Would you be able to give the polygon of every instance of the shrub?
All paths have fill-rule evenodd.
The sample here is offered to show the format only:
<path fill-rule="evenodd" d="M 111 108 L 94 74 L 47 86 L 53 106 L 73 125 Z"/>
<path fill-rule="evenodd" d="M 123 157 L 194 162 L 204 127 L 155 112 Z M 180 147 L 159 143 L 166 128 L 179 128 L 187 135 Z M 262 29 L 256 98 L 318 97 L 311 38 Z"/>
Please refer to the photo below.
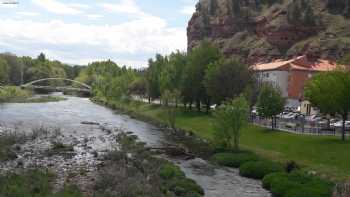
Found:
<path fill-rule="evenodd" d="M 76 186 L 70 185 L 66 185 L 62 190 L 52 196 L 55 197 L 83 197 L 83 196 L 78 187 Z"/>
<path fill-rule="evenodd" d="M 258 161 L 258 157 L 253 153 L 249 152 L 239 152 L 237 153 L 218 153 L 213 156 L 212 160 L 220 165 L 231 167 L 235 167 L 237 168 L 241 166 L 244 163 L 251 161 Z"/>
<path fill-rule="evenodd" d="M 17 158 L 17 154 L 8 147 L 0 145 L 0 161 L 6 161 L 13 160 Z"/>
<path fill-rule="evenodd" d="M 72 145 L 68 145 L 64 144 L 61 142 L 52 142 L 52 146 L 51 149 L 47 150 L 47 154 L 52 156 L 53 155 L 58 154 L 62 154 L 72 152 L 74 151 L 74 147 Z"/>
<path fill-rule="evenodd" d="M 30 92 L 26 91 L 14 86 L 5 86 L 0 89 L 0 103 L 5 102 L 15 102 L 22 101 L 31 96 Z"/>
<path fill-rule="evenodd" d="M 301 197 L 305 196 L 306 197 L 324 197 L 331 196 L 334 185 L 334 183 L 327 181 L 315 176 L 308 175 L 303 172 L 299 171 L 295 171 L 289 174 L 287 173 L 273 173 L 266 176 L 263 180 L 263 184 L 264 188 L 269 189 L 273 195 L 277 196 L 286 197 L 292 197 L 296 196 Z"/>
<path fill-rule="evenodd" d="M 202 196 L 204 193 L 203 189 L 194 181 L 185 177 L 185 174 L 181 171 L 179 167 L 174 165 L 170 163 L 167 163 L 163 165 L 159 171 L 159 176 L 163 179 L 164 183 L 162 187 L 163 187 L 162 191 L 166 190 L 174 192 L 177 196 L 189 196 L 193 197 L 198 196 Z"/>
<path fill-rule="evenodd" d="M 29 196 L 44 197 L 49 196 L 51 191 L 51 187 L 50 183 L 52 180 L 52 175 L 46 171 L 34 170 L 23 172 L 19 174 L 8 174 L 0 177 L 0 196 Z"/>
<path fill-rule="evenodd" d="M 185 177 L 184 173 L 179 169 L 180 168 L 176 166 L 171 164 L 166 164 L 160 169 L 159 173 L 160 177 L 167 180 L 174 178 Z"/>
<path fill-rule="evenodd" d="M 277 172 L 281 172 L 283 171 L 283 167 L 279 164 L 275 162 L 267 161 L 253 161 L 245 163 L 244 164 L 240 166 L 240 175 L 245 177 L 257 179 L 261 179 L 268 174 Z"/>
<path fill-rule="evenodd" d="M 287 172 L 289 173 L 295 170 L 299 170 L 300 168 L 298 164 L 294 161 L 289 161 L 287 162 L 285 167 Z"/>
<path fill-rule="evenodd" d="M 204 192 L 202 188 L 196 184 L 197 183 L 192 180 L 187 178 L 183 178 L 179 179 L 174 179 L 170 184 L 170 188 L 169 186 L 170 191 L 173 191 L 176 195 L 181 196 L 188 195 L 189 193 L 196 194 L 204 195 Z"/>

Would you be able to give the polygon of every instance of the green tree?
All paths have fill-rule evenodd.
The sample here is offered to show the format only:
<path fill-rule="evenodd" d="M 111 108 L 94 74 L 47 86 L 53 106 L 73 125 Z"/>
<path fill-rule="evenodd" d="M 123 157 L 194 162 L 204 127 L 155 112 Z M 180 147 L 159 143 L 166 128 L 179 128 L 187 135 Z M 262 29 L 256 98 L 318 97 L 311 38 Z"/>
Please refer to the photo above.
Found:
<path fill-rule="evenodd" d="M 264 84 L 261 89 L 258 97 L 257 106 L 258 114 L 263 117 L 266 118 L 271 118 L 271 122 L 272 129 L 275 129 L 276 125 L 276 115 L 277 115 L 283 111 L 285 104 L 285 100 L 282 96 L 280 91 L 276 88 L 269 84 Z"/>
<path fill-rule="evenodd" d="M 242 93 L 246 86 L 252 82 L 252 76 L 249 70 L 247 65 L 241 63 L 234 59 L 225 60 L 221 58 L 221 60 L 209 65 L 209 66 L 206 72 L 204 83 L 207 93 L 212 99 L 215 102 L 220 104 L 221 102 L 238 96 Z"/>
<path fill-rule="evenodd" d="M 20 58 L 19 59 L 16 55 L 8 53 L 4 53 L 6 54 L 1 54 L 0 57 L 1 57 L 6 60 L 7 63 L 9 67 L 9 83 L 13 85 L 20 85 L 22 80 L 22 70 L 24 66 Z"/>
<path fill-rule="evenodd" d="M 46 60 L 46 55 L 44 53 L 40 53 L 38 57 L 37 56 L 37 60 L 41 62 L 45 62 Z"/>
<path fill-rule="evenodd" d="M 194 89 L 192 85 L 192 80 L 191 76 L 194 74 L 191 74 L 192 70 L 188 64 L 187 64 L 184 70 L 181 80 L 181 94 L 183 103 L 186 109 L 188 105 L 189 110 L 192 110 L 192 106 L 195 98 L 194 92 L 193 91 Z"/>
<path fill-rule="evenodd" d="M 135 71 L 131 69 L 127 69 L 125 66 L 121 68 L 117 64 L 110 60 L 107 61 L 97 62 L 88 65 L 88 67 L 83 70 L 79 75 L 76 80 L 83 82 L 93 87 L 93 92 L 96 96 L 100 96 L 109 99 L 116 98 L 114 99 L 119 99 L 123 98 L 128 99 L 132 92 L 130 90 L 133 83 L 137 78 Z"/>
<path fill-rule="evenodd" d="M 7 60 L 5 60 L 0 57 L 0 86 L 6 85 L 8 83 L 9 79 L 9 67 L 6 61 Z"/>
<path fill-rule="evenodd" d="M 187 84 L 191 85 L 192 91 L 192 97 L 196 103 L 196 106 L 199 112 L 202 104 L 200 103 L 205 103 L 207 107 L 207 112 L 209 111 L 211 102 L 210 98 L 207 94 L 206 89 L 204 85 L 205 74 L 207 69 L 209 65 L 219 60 L 222 56 L 222 55 L 218 48 L 214 46 L 214 45 L 207 41 L 203 41 L 199 46 L 195 48 L 189 53 L 188 58 L 188 68 L 186 71 L 188 76 L 187 76 L 186 80 L 191 80 Z"/>
<path fill-rule="evenodd" d="M 146 72 L 147 88 L 147 89 L 149 100 L 159 98 L 161 95 L 161 75 L 162 71 L 164 68 L 168 63 L 168 58 L 163 56 L 159 54 L 157 54 L 155 60 L 151 59 L 149 61 L 149 66 Z"/>
<path fill-rule="evenodd" d="M 177 103 L 178 99 L 179 101 L 179 96 L 180 94 L 178 90 L 172 91 L 167 90 L 163 92 L 162 99 L 166 107 L 167 115 L 166 113 L 166 118 L 168 123 L 171 128 L 175 130 L 177 128 L 175 127 L 176 121 L 176 108 L 171 104 Z"/>
<path fill-rule="evenodd" d="M 146 96 L 147 92 L 147 82 L 144 76 L 141 76 L 135 75 L 135 79 L 129 86 L 129 92 L 132 94 L 134 94 L 142 97 L 143 99 Z"/>
<path fill-rule="evenodd" d="M 164 90 L 168 90 L 172 91 L 176 89 L 181 89 L 181 81 L 183 72 L 187 62 L 187 57 L 185 53 L 182 53 L 178 51 L 175 53 L 171 53 L 168 58 L 168 60 L 163 66 L 160 78 L 160 88 L 162 93 Z"/>
<path fill-rule="evenodd" d="M 319 108 L 321 112 L 340 114 L 342 117 L 343 122 L 342 131 L 342 140 L 345 140 L 345 123 L 348 118 L 348 115 L 350 111 L 350 72 L 345 70 L 340 69 L 338 70 L 329 72 L 321 73 L 316 76 L 310 81 L 307 84 L 305 90 L 305 96 L 315 107 Z"/>
<path fill-rule="evenodd" d="M 240 137 L 242 128 L 246 125 L 248 120 L 249 108 L 248 103 L 244 97 L 240 96 L 228 102 L 223 106 L 216 110 L 214 114 L 215 120 L 214 124 L 215 130 L 215 139 L 223 148 L 239 150 Z"/>
<path fill-rule="evenodd" d="M 129 89 L 130 86 L 136 78 L 136 76 L 132 69 L 122 69 L 122 71 L 120 75 L 109 78 L 105 83 L 109 83 L 109 86 L 105 95 L 108 97 L 106 98 L 128 99 L 130 98 L 130 94 Z"/>

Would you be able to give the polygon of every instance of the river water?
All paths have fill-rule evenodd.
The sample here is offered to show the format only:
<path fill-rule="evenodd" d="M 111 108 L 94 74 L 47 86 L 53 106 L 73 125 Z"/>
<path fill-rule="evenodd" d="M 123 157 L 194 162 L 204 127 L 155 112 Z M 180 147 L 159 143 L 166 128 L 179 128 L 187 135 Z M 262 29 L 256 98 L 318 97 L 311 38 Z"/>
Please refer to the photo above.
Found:
<path fill-rule="evenodd" d="M 74 151 L 78 153 L 70 160 L 66 160 L 65 158 L 47 159 L 47 166 L 56 166 L 56 171 L 63 174 L 67 169 L 82 165 L 96 166 L 97 161 L 93 156 L 93 152 L 105 152 L 112 149 L 114 140 L 111 133 L 106 133 L 103 128 L 108 128 L 116 132 L 121 130 L 125 131 L 129 131 L 138 136 L 140 140 L 153 147 L 159 147 L 168 142 L 160 129 L 154 126 L 144 122 L 136 120 L 126 115 L 121 114 L 102 106 L 93 103 L 88 98 L 84 98 L 65 96 L 67 100 L 58 102 L 44 103 L 3 104 L 0 109 L 0 123 L 2 128 L 12 128 L 21 131 L 29 132 L 34 128 L 44 127 L 49 128 L 59 128 L 62 135 L 61 139 L 69 143 L 74 144 Z M 260 181 L 240 177 L 236 169 L 216 167 L 198 158 L 193 160 L 170 159 L 175 163 L 181 167 L 188 177 L 194 179 L 205 191 L 207 197 L 261 197 L 270 196 L 270 193 L 262 188 Z M 46 158 L 32 156 L 34 150 L 47 146 L 46 140 L 37 141 L 33 144 L 28 144 L 23 149 L 23 153 L 19 159 L 24 158 L 31 161 L 29 165 L 40 163 Z M 4 170 L 12 164 L 0 164 L 0 170 Z M 95 122 L 101 125 L 90 125 L 82 124 L 82 122 Z"/>

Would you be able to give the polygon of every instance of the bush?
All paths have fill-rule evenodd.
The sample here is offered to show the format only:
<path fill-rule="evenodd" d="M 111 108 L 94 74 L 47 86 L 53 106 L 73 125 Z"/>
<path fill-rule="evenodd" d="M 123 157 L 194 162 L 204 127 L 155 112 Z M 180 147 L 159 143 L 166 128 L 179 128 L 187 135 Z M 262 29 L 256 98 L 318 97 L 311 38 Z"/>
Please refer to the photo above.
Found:
<path fill-rule="evenodd" d="M 50 156 L 69 153 L 71 152 L 74 152 L 74 147 L 72 145 L 68 145 L 64 144 L 61 142 L 52 142 L 52 146 L 51 149 L 47 150 L 46 153 Z"/>
<path fill-rule="evenodd" d="M 52 175 L 46 171 L 34 170 L 23 172 L 19 174 L 8 174 L 0 177 L 0 196 L 28 196 L 45 197 L 50 195 L 51 191 L 51 187 L 50 183 L 52 180 Z"/>
<path fill-rule="evenodd" d="M 78 187 L 76 186 L 70 185 L 66 185 L 62 190 L 52 196 L 55 197 L 83 197 L 83 196 Z"/>
<path fill-rule="evenodd" d="M 31 96 L 30 92 L 26 91 L 14 86 L 5 86 L 0 89 L 0 103 L 5 102 L 18 102 L 22 101 Z"/>
<path fill-rule="evenodd" d="M 174 165 L 170 163 L 167 163 L 162 166 L 159 172 L 159 176 L 164 180 L 163 190 L 168 190 L 173 192 L 178 196 L 192 196 L 190 197 L 200 196 L 204 195 L 204 192 L 202 188 L 194 181 L 185 177 L 185 174 L 181 171 L 179 167 Z"/>
<path fill-rule="evenodd" d="M 221 165 L 230 167 L 234 167 L 238 168 L 239 167 L 243 164 L 250 161 L 258 161 L 258 157 L 253 153 L 249 152 L 240 152 L 236 153 L 218 153 L 213 156 L 212 160 L 218 164 Z"/>
<path fill-rule="evenodd" d="M 195 193 L 203 195 L 204 193 L 203 189 L 199 186 L 192 180 L 187 178 L 184 178 L 180 179 L 175 179 L 171 182 L 170 187 L 170 191 L 173 191 L 176 195 L 181 196 L 191 193 Z"/>
<path fill-rule="evenodd" d="M 286 164 L 285 168 L 288 173 L 289 173 L 295 170 L 299 170 L 300 168 L 298 164 L 294 161 L 288 161 Z"/>
<path fill-rule="evenodd" d="M 170 164 L 166 164 L 160 169 L 159 173 L 160 177 L 167 180 L 174 178 L 181 178 L 185 177 L 184 173 L 180 170 L 180 168 L 174 165 Z"/>
<path fill-rule="evenodd" d="M 303 172 L 299 171 L 295 171 L 289 174 L 287 173 L 273 173 L 266 176 L 263 180 L 263 184 L 264 188 L 269 189 L 273 195 L 277 196 L 286 197 L 292 197 L 296 196 L 301 197 L 326 197 L 331 196 L 334 187 L 334 183 L 327 181 L 315 176 L 308 175 Z"/>
<path fill-rule="evenodd" d="M 279 164 L 275 162 L 267 161 L 253 161 L 245 163 L 244 164 L 240 166 L 240 175 L 245 177 L 257 179 L 261 179 L 268 174 L 277 172 L 281 172 L 283 171 L 283 167 Z"/>

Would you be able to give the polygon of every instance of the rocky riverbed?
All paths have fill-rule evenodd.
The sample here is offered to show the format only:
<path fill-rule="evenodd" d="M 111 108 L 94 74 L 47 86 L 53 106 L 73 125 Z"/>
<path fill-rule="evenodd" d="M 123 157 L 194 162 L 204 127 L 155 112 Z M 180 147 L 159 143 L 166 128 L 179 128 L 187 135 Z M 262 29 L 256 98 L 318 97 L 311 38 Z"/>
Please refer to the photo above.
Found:
<path fill-rule="evenodd" d="M 133 119 L 128 116 L 120 114 L 101 106 L 97 105 L 86 99 L 74 97 L 67 97 L 67 100 L 56 103 L 14 104 L 5 105 L 0 112 L 0 120 L 4 121 L 3 127 L 10 128 L 20 131 L 25 131 L 28 137 L 25 141 L 13 146 L 12 150 L 16 152 L 17 158 L 12 161 L 0 162 L 0 174 L 22 168 L 48 168 L 57 174 L 54 189 L 58 190 L 67 182 L 77 184 L 86 197 L 90 195 L 96 180 L 98 169 L 103 168 L 106 162 L 105 155 L 118 148 L 116 138 L 120 132 L 125 132 L 136 137 L 141 141 L 146 143 L 148 147 L 163 148 L 170 145 L 178 145 L 179 140 L 172 141 L 165 136 L 163 129 L 155 127 L 144 122 Z M 214 197 L 223 197 L 227 196 L 234 197 L 260 197 L 270 196 L 269 192 L 263 189 L 260 181 L 239 177 L 237 169 L 218 167 L 198 158 L 179 156 L 175 156 L 171 154 L 157 154 L 161 157 L 165 158 L 178 165 L 185 172 L 186 176 L 196 181 L 204 190 L 205 196 Z"/>
<path fill-rule="evenodd" d="M 45 128 L 39 128 L 40 133 L 30 134 L 27 138 L 24 143 L 13 145 L 12 150 L 16 153 L 17 158 L 13 160 L 0 163 L 0 173 L 15 171 L 18 169 L 33 169 L 37 168 L 42 169 L 48 169 L 56 174 L 55 190 L 60 190 L 66 182 L 70 182 L 75 183 L 87 197 L 92 188 L 98 167 L 103 164 L 103 156 L 113 149 L 116 144 L 115 137 L 120 130 L 118 129 L 108 129 L 99 126 L 98 128 L 101 132 L 96 133 L 96 135 L 77 135 L 77 131 L 69 135 L 62 134 L 59 129 L 52 129 L 55 131 Z"/>

